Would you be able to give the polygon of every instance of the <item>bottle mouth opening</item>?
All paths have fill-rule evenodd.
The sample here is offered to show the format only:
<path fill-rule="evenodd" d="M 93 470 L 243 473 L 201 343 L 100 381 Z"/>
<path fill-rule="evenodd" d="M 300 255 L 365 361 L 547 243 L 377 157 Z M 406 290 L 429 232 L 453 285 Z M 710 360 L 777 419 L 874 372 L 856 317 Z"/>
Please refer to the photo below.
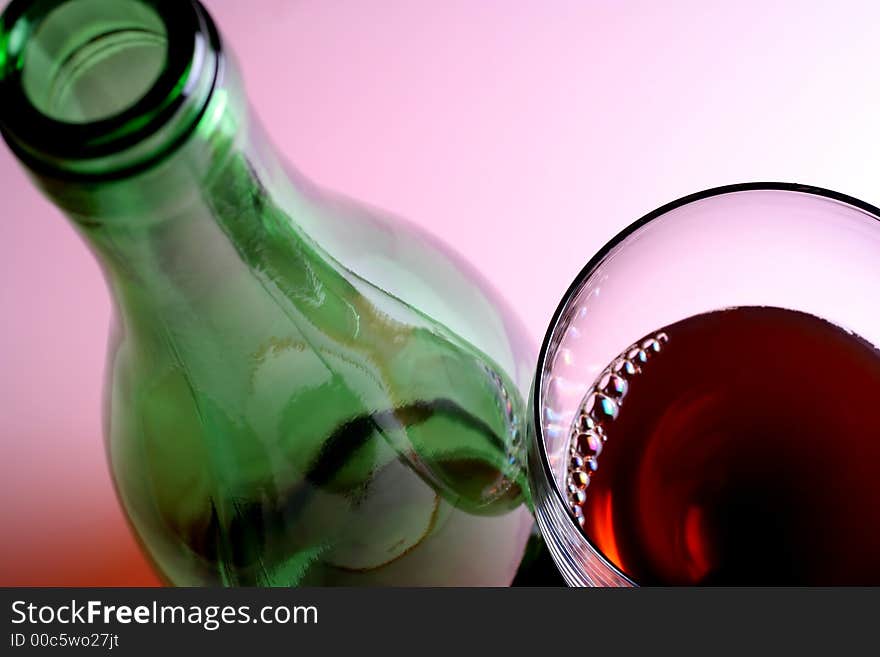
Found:
<path fill-rule="evenodd" d="M 62 5 L 52 10 L 32 33 L 23 50 L 22 84 L 24 92 L 35 108 L 50 118 L 65 122 L 81 124 L 105 119 L 120 113 L 137 103 L 152 87 L 166 63 L 167 35 L 162 21 L 150 7 L 135 0 L 119 0 L 111 7 L 101 0 L 83 0 Z"/>
<path fill-rule="evenodd" d="M 17 155 L 38 172 L 66 176 L 116 175 L 149 166 L 187 135 L 196 124 L 211 95 L 219 69 L 220 39 L 207 13 L 196 0 L 13 0 L 0 19 L 0 131 Z"/>

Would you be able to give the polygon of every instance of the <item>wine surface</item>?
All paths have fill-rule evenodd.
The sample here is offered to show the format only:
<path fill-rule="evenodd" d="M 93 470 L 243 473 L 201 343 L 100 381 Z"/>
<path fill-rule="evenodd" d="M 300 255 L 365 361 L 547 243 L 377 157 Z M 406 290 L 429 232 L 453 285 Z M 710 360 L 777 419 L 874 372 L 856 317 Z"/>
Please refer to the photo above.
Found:
<path fill-rule="evenodd" d="M 826 321 L 804 313 L 770 307 L 741 307 L 698 315 L 664 327 L 630 347 L 599 376 L 574 421 L 566 485 L 570 508 L 587 536 L 609 561 L 638 584 L 723 584 L 822 585 L 880 584 L 880 351 L 860 337 Z"/>

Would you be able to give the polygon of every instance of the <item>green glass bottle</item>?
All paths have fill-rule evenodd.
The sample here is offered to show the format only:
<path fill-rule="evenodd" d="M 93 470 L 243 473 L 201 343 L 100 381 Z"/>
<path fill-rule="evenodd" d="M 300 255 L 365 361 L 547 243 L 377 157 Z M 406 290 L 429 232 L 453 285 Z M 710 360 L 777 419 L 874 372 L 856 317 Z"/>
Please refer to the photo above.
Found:
<path fill-rule="evenodd" d="M 531 530 L 522 445 L 525 417 L 522 394 L 532 374 L 531 344 L 473 271 L 417 230 L 329 197 L 286 171 L 250 115 L 235 66 L 205 9 L 196 0 L 14 0 L 3 13 L 0 31 L 0 127 L 7 142 L 46 195 L 68 216 L 100 262 L 116 304 L 107 364 L 106 435 L 109 459 L 120 500 L 140 541 L 168 582 L 180 585 L 510 584 Z"/>

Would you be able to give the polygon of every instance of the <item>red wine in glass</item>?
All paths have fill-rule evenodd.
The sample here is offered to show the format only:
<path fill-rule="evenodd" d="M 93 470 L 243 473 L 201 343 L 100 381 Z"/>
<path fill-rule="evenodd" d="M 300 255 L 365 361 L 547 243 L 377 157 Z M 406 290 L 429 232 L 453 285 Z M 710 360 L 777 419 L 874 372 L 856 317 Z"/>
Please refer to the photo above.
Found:
<path fill-rule="evenodd" d="M 780 307 L 736 307 L 697 315 L 658 329 L 623 352 L 597 379 L 584 401 L 572 427 L 566 485 L 569 507 L 589 541 L 614 565 L 637 584 L 880 585 L 880 351 L 857 335 L 818 317 Z"/>

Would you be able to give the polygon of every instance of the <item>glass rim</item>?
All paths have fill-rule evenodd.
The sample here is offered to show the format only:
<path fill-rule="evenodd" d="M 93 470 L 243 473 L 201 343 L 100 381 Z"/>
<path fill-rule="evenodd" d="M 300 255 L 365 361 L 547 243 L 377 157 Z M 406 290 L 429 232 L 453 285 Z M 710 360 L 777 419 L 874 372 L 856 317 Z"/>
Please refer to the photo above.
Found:
<path fill-rule="evenodd" d="M 692 193 L 669 202 L 644 215 L 624 228 L 602 246 L 576 275 L 563 295 L 552 316 L 540 347 L 531 394 L 534 401 L 531 421 L 534 427 L 533 434 L 541 471 L 540 475 L 552 490 L 551 497 L 563 511 L 569 530 L 574 531 L 609 570 L 622 579 L 635 586 L 640 585 L 604 554 L 577 524 L 557 483 L 546 452 L 542 425 L 543 403 L 542 390 L 546 363 L 551 344 L 561 320 L 573 300 L 594 274 L 599 266 L 616 247 L 633 234 L 652 221 L 674 210 L 692 203 L 710 198 L 734 193 L 754 191 L 777 191 L 801 193 L 824 198 L 849 205 L 880 221 L 880 208 L 857 198 L 825 188 L 806 184 L 768 181 L 737 183 L 719 186 Z"/>
<path fill-rule="evenodd" d="M 16 155 L 36 172 L 49 172 L 55 177 L 69 178 L 92 177 L 56 163 L 96 160 L 114 155 L 143 142 L 159 132 L 183 110 L 192 109 L 193 115 L 171 137 L 142 159 L 116 170 L 104 171 L 96 177 L 104 178 L 128 175 L 147 168 L 164 155 L 179 146 L 198 124 L 217 83 L 220 67 L 215 65 L 212 72 L 203 60 L 198 67 L 198 40 L 203 39 L 219 60 L 222 49 L 219 32 L 198 0 L 133 0 L 154 11 L 165 32 L 165 60 L 156 78 L 142 96 L 118 113 L 92 121 L 77 123 L 57 119 L 45 113 L 30 99 L 24 85 L 24 53 L 32 36 L 55 9 L 75 0 L 12 0 L 0 16 L 0 94 L 4 100 L 0 107 L 0 132 Z M 206 73 L 212 75 L 206 94 L 195 98 L 195 80 Z"/>

